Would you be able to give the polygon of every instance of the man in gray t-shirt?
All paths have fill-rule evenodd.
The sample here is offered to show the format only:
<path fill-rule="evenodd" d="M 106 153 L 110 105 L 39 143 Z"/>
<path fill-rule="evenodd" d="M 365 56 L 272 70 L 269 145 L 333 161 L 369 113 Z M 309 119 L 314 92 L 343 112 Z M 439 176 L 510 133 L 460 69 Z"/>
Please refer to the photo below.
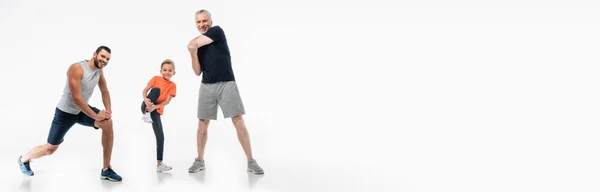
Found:
<path fill-rule="evenodd" d="M 33 177 L 34 173 L 30 167 L 30 160 L 53 154 L 58 148 L 69 129 L 77 123 L 84 126 L 102 130 L 103 161 L 104 165 L 101 174 L 101 178 L 113 181 L 121 181 L 122 179 L 110 166 L 113 142 L 113 123 L 111 117 L 111 105 L 109 93 L 102 69 L 108 64 L 111 56 L 111 49 L 105 46 L 101 46 L 94 52 L 91 60 L 84 60 L 70 65 L 62 96 L 56 107 L 54 116 L 49 133 L 46 144 L 41 145 L 34 148 L 29 152 L 19 158 L 18 162 L 22 173 Z M 106 110 L 100 110 L 89 105 L 88 102 L 97 85 L 101 92 L 103 102 Z"/>

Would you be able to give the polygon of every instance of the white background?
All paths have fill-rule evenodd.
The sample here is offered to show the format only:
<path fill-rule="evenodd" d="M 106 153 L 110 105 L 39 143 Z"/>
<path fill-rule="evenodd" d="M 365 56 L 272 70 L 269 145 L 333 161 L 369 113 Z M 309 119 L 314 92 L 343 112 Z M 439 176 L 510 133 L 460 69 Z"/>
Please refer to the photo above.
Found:
<path fill-rule="evenodd" d="M 0 171 L 0 191 L 172 191 L 213 189 L 223 191 L 422 191 L 436 192 L 457 191 L 599 191 L 600 168 L 598 119 L 600 106 L 599 82 L 600 16 L 592 1 L 466 1 L 301 1 L 115 1 L 11 1 L 1 0 L 0 5 L 0 56 L 2 64 L 0 104 Z M 192 73 L 186 44 L 198 34 L 194 24 L 194 12 L 200 9 L 212 11 L 214 24 L 223 28 L 229 41 L 235 74 L 247 112 L 245 118 L 256 158 L 267 173 L 261 177 L 245 174 L 245 159 L 230 120 L 220 118 L 210 124 L 206 157 L 207 171 L 188 175 L 187 170 L 195 156 L 196 110 L 198 90 L 201 79 Z M 46 140 L 55 107 L 63 91 L 68 65 L 90 57 L 100 44 L 112 47 L 112 58 L 105 71 L 111 95 L 116 138 L 112 166 L 125 179 L 120 184 L 100 181 L 101 156 L 100 131 L 77 125 L 68 133 L 63 144 L 55 154 L 33 161 L 34 177 L 23 176 L 18 169 L 17 158 Z M 155 144 L 151 126 L 142 122 L 140 112 L 141 92 L 148 80 L 158 74 L 160 62 L 168 58 L 175 61 L 177 74 L 171 79 L 178 84 L 177 97 L 166 107 L 163 122 L 165 133 L 165 162 L 175 168 L 169 173 L 155 174 Z M 90 103 L 102 109 L 100 93 L 97 89 Z"/>

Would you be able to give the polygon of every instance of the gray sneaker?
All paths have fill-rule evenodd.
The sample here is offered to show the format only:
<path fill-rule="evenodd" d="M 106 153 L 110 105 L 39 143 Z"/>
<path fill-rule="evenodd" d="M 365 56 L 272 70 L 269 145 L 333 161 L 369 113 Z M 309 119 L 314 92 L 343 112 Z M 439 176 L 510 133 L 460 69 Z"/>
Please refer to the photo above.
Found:
<path fill-rule="evenodd" d="M 187 170 L 191 173 L 194 173 L 205 169 L 205 164 L 204 160 L 198 160 L 198 158 L 195 158 L 195 159 L 192 166 Z"/>
<path fill-rule="evenodd" d="M 255 159 L 252 159 L 249 163 L 248 161 L 248 166 L 247 171 L 250 172 L 254 173 L 255 174 L 264 174 L 264 173 L 263 169 L 259 166 Z"/>

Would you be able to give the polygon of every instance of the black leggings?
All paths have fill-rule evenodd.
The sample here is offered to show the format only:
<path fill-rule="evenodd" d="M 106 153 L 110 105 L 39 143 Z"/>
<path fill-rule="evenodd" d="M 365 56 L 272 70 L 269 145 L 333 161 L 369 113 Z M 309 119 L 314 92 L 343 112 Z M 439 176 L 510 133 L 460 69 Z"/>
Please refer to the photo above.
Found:
<path fill-rule="evenodd" d="M 152 125 L 156 139 L 157 148 L 157 160 L 163 161 L 164 140 L 164 136 L 162 124 L 160 116 L 156 110 L 155 110 L 150 113 L 150 116 L 152 120 Z M 152 103 L 157 104 L 156 101 L 158 98 L 160 94 L 160 89 L 158 88 L 153 88 L 150 92 L 147 97 L 148 98 L 150 99 Z M 145 102 L 142 102 L 141 108 L 142 114 L 146 113 L 146 106 Z"/>

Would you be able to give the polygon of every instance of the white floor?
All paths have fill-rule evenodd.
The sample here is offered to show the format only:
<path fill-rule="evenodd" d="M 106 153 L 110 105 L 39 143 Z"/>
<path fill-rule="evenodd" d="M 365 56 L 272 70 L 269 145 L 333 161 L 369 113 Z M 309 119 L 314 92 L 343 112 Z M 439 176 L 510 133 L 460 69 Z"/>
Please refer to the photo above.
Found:
<path fill-rule="evenodd" d="M 142 122 L 139 115 L 118 107 L 125 115 L 115 118 L 116 136 L 113 163 L 114 169 L 124 177 L 123 182 L 117 183 L 100 180 L 101 151 L 99 131 L 76 125 L 68 134 L 62 146 L 54 155 L 35 160 L 31 165 L 36 174 L 33 178 L 20 174 L 16 161 L 19 156 L 35 145 L 45 141 L 48 121 L 23 121 L 21 126 L 12 126 L 15 131 L 0 140 L 2 148 L 0 167 L 4 172 L 0 175 L 1 191 L 123 191 L 186 191 L 199 190 L 222 191 L 428 191 L 442 192 L 451 191 L 598 191 L 599 168 L 597 164 L 598 156 L 592 149 L 594 145 L 594 135 L 578 135 L 552 130 L 540 134 L 525 130 L 516 135 L 498 130 L 479 130 L 469 126 L 463 127 L 451 122 L 445 127 L 436 120 L 426 121 L 419 118 L 403 121 L 404 127 L 391 127 L 392 121 L 369 122 L 353 121 L 341 122 L 336 127 L 336 121 L 322 120 L 313 126 L 302 120 L 284 127 L 294 116 L 269 114 L 279 118 L 268 119 L 264 114 L 246 115 L 246 122 L 250 131 L 255 156 L 266 173 L 261 176 L 246 173 L 244 156 L 236 138 L 235 132 L 229 120 L 213 121 L 210 126 L 206 158 L 207 168 L 205 172 L 190 174 L 186 170 L 191 164 L 195 154 L 195 121 L 186 115 L 164 117 L 166 134 L 165 162 L 175 168 L 167 173 L 154 173 L 154 137 L 150 126 Z M 30 112 L 3 114 L 7 118 L 21 118 Z M 51 110 L 38 110 L 40 117 L 50 117 Z M 3 128 L 12 127 L 4 122 Z"/>
<path fill-rule="evenodd" d="M 6 174 L 12 176 L 5 181 L 8 187 L 8 191 L 58 191 L 71 190 L 102 191 L 109 189 L 113 191 L 164 191 L 168 190 L 183 191 L 202 189 L 200 190 L 229 191 L 367 191 L 375 187 L 379 191 L 425 191 L 414 183 L 398 177 L 392 178 L 392 174 L 378 173 L 366 170 L 366 168 L 356 169 L 348 169 L 352 164 L 329 163 L 302 162 L 292 163 L 282 163 L 278 164 L 271 161 L 264 161 L 268 172 L 264 175 L 257 175 L 244 173 L 243 166 L 237 166 L 231 163 L 217 162 L 211 164 L 208 170 L 193 174 L 187 173 L 187 164 L 182 161 L 174 161 L 175 168 L 172 172 L 154 173 L 149 170 L 136 169 L 123 167 L 116 170 L 124 176 L 124 181 L 120 183 L 100 180 L 97 171 L 93 168 L 72 170 L 73 164 L 70 170 L 60 170 L 55 167 L 61 163 L 54 163 L 52 168 L 43 168 L 38 166 L 36 175 L 32 177 L 20 176 L 16 174 Z M 306 166 L 298 165 L 303 163 L 311 163 Z"/>
<path fill-rule="evenodd" d="M 409 166 L 400 162 L 393 163 L 392 160 L 378 159 L 366 153 L 353 153 L 364 149 L 351 149 L 341 146 L 357 134 L 333 135 L 324 130 L 317 134 L 307 132 L 316 128 L 303 128 L 291 125 L 299 132 L 292 132 L 275 129 L 258 120 L 255 115 L 248 115 L 246 122 L 250 131 L 256 158 L 265 171 L 264 175 L 247 174 L 245 161 L 241 148 L 237 142 L 235 132 L 229 120 L 212 121 L 210 129 L 206 157 L 207 171 L 191 174 L 186 172 L 194 157 L 195 129 L 193 119 L 180 125 L 171 122 L 174 118 L 164 117 L 166 134 L 165 163 L 174 167 L 170 172 L 156 173 L 154 167 L 154 137 L 149 124 L 144 124 L 139 117 L 127 122 L 115 120 L 117 132 L 114 151 L 113 168 L 124 178 L 122 182 L 116 183 L 100 179 L 101 151 L 99 131 L 76 125 L 68 134 L 63 144 L 56 153 L 33 161 L 31 165 L 36 174 L 32 177 L 21 175 L 16 162 L 18 156 L 37 144 L 44 141 L 47 128 L 39 127 L 27 132 L 32 138 L 23 137 L 24 131 L 19 133 L 24 139 L 14 146 L 5 141 L 0 166 L 0 170 L 7 170 L 0 177 L 1 186 L 6 187 L 7 191 L 88 191 L 187 191 L 191 190 L 238 191 L 365 191 L 376 188 L 380 191 L 426 191 L 415 180 L 404 173 Z M 397 153 L 379 148 L 377 153 Z M 40 121 L 32 124 L 40 125 L 48 123 Z"/>

